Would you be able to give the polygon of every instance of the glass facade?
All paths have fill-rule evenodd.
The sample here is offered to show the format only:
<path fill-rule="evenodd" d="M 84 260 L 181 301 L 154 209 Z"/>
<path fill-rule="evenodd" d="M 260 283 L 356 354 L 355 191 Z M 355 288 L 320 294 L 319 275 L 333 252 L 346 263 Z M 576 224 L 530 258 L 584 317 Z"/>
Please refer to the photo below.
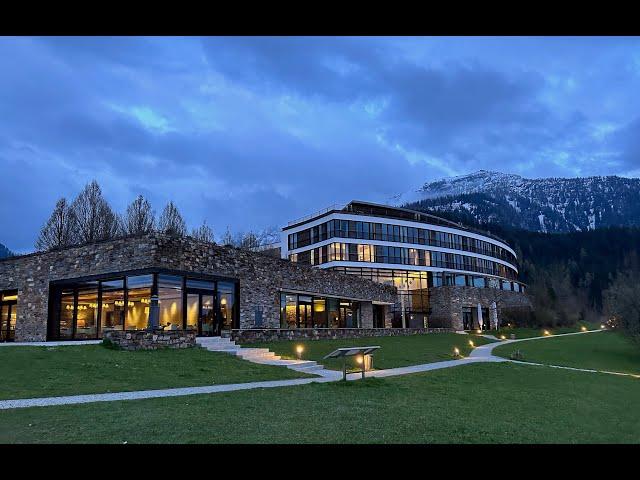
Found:
<path fill-rule="evenodd" d="M 515 265 L 517 260 L 512 253 L 494 243 L 461 234 L 456 234 L 427 229 L 388 224 L 348 220 L 334 219 L 313 227 L 288 235 L 288 249 L 292 250 L 310 245 L 333 238 L 346 238 L 416 244 L 440 247 L 466 251 L 485 255 L 504 260 Z"/>
<path fill-rule="evenodd" d="M 305 328 L 360 328 L 360 315 L 359 302 L 335 298 L 289 293 L 281 293 L 281 316 L 280 325 L 282 329 Z"/>
<path fill-rule="evenodd" d="M 48 340 L 101 338 L 104 332 L 112 330 L 138 330 L 148 328 L 152 296 L 157 295 L 159 312 L 158 327 L 165 329 L 196 329 L 200 335 L 220 335 L 221 330 L 236 328 L 239 322 L 237 303 L 237 282 L 185 277 L 181 274 L 145 272 L 133 275 L 117 274 L 89 280 L 68 280 L 53 283 L 51 287 L 51 303 L 53 310 L 48 322 Z"/>
<path fill-rule="evenodd" d="M 464 255 L 413 248 L 347 243 L 332 243 L 327 245 L 290 255 L 289 260 L 308 265 L 318 265 L 334 261 L 362 262 L 422 266 L 469 271 L 498 276 L 516 280 L 517 275 L 516 271 L 500 263 L 485 259 Z"/>

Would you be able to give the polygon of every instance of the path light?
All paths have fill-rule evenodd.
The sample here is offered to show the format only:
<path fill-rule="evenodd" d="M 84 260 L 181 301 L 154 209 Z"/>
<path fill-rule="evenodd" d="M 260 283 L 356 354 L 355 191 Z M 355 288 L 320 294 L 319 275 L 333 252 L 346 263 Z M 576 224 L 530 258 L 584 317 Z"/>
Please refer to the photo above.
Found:
<path fill-rule="evenodd" d="M 605 325 L 603 324 L 601 324 L 600 327 L 601 329 L 605 329 Z"/>
<path fill-rule="evenodd" d="M 543 333 L 543 335 L 548 336 L 550 335 L 550 332 L 548 330 L 544 330 Z"/>
<path fill-rule="evenodd" d="M 297 345 L 296 347 L 296 351 L 298 359 L 301 359 L 301 356 L 304 350 L 304 347 L 301 345 Z"/>
<path fill-rule="evenodd" d="M 474 342 L 470 340 L 469 341 L 469 345 L 472 347 L 474 347 Z"/>
<path fill-rule="evenodd" d="M 460 352 L 458 348 L 456 347 L 455 346 L 453 350 L 454 354 L 454 357 L 458 357 L 460 356 Z"/>
<path fill-rule="evenodd" d="M 587 332 L 587 328 L 585 326 L 581 326 L 581 331 L 585 332 L 586 330 Z"/>
<path fill-rule="evenodd" d="M 480 330 L 479 328 L 477 331 L 478 334 L 481 334 L 482 332 L 481 328 Z"/>
<path fill-rule="evenodd" d="M 506 338 L 506 336 L 505 335 L 501 335 L 500 338 L 501 340 L 505 340 Z"/>

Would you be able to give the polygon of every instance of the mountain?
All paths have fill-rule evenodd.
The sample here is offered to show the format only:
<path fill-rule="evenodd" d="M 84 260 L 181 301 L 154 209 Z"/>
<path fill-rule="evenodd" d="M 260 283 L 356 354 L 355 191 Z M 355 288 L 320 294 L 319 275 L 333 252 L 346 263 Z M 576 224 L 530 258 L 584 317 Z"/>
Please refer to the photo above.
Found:
<path fill-rule="evenodd" d="M 7 257 L 12 256 L 12 253 L 7 247 L 0 243 L 0 258 L 4 258 Z"/>
<path fill-rule="evenodd" d="M 614 226 L 633 227 L 640 226 L 640 179 L 609 176 L 574 178 L 552 178 L 528 179 L 517 175 L 481 170 L 472 174 L 448 178 L 428 183 L 416 190 L 399 195 L 391 199 L 391 203 L 409 208 L 455 218 L 461 221 L 472 219 L 481 224 L 493 224 L 539 232 L 558 233 L 593 230 L 597 228 Z"/>

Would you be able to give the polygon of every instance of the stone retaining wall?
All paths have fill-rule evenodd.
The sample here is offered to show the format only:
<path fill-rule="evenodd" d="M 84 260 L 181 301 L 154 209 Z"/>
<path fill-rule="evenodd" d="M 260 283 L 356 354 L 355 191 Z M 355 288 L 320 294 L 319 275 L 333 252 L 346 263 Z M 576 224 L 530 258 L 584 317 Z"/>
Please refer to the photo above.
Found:
<path fill-rule="evenodd" d="M 455 329 L 443 328 L 341 328 L 337 329 L 327 328 L 322 328 L 310 329 L 300 328 L 298 329 L 252 329 L 223 331 L 223 336 L 229 337 L 239 344 L 245 344 L 276 341 L 283 340 L 314 340 L 394 336 L 403 336 L 427 334 L 455 332 Z"/>
<path fill-rule="evenodd" d="M 170 331 L 156 330 L 152 331 L 142 330 L 136 330 L 134 331 L 108 331 L 104 333 L 104 340 L 108 340 L 119 347 L 125 350 L 153 350 L 170 348 L 171 349 L 189 348 L 196 346 L 196 331 L 188 331 L 176 330 Z"/>

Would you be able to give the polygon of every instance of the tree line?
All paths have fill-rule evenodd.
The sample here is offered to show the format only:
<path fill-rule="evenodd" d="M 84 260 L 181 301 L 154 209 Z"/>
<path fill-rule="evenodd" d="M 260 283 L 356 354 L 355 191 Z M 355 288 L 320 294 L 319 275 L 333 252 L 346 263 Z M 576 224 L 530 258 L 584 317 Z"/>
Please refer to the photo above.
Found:
<path fill-rule="evenodd" d="M 432 212 L 439 216 L 493 233 L 501 238 L 514 248 L 519 260 L 519 277 L 528 287 L 534 309 L 531 315 L 515 315 L 512 321 L 530 326 L 570 326 L 580 322 L 607 323 L 620 329 L 640 343 L 640 227 L 610 227 L 567 233 L 541 233 L 508 227 L 494 223 L 480 223 L 471 215 L 464 212 Z"/>
<path fill-rule="evenodd" d="M 58 200 L 49 218 L 42 227 L 35 244 L 36 251 L 44 251 L 65 248 L 70 246 L 123 237 L 158 232 L 180 237 L 188 236 L 203 242 L 216 243 L 213 229 L 205 221 L 189 234 L 186 223 L 177 206 L 171 201 L 166 205 L 158 218 L 148 200 L 140 194 L 128 205 L 123 215 L 115 212 L 104 197 L 97 181 L 93 180 L 70 202 L 64 196 Z M 237 232 L 234 236 L 228 228 L 220 240 L 220 244 L 250 249 L 277 242 L 280 234 L 275 226 L 260 231 Z"/>

